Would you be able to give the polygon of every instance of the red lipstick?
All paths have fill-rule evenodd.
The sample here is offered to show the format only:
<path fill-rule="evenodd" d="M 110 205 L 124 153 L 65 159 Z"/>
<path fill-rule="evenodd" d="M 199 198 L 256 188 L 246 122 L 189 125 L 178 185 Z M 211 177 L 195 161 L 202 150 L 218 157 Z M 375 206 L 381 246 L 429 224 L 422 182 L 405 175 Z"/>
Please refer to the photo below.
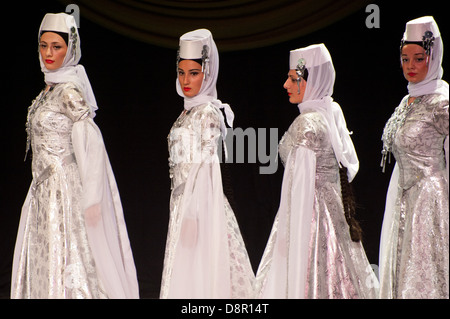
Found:
<path fill-rule="evenodd" d="M 183 90 L 187 92 L 191 90 L 192 89 L 188 87 L 184 87 Z"/>
<path fill-rule="evenodd" d="M 411 73 L 406 73 L 411 77 L 415 77 L 413 76 L 417 75 L 417 73 L 409 72 Z"/>
<path fill-rule="evenodd" d="M 50 64 L 54 63 L 54 61 L 49 59 L 47 59 L 44 61 L 48 64 Z"/>

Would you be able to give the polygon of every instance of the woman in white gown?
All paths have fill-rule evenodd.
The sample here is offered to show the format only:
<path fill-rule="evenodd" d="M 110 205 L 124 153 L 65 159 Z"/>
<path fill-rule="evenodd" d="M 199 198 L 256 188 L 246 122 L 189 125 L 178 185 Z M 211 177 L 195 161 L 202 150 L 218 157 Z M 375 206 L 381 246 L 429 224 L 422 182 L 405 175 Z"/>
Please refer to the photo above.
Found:
<path fill-rule="evenodd" d="M 181 35 L 177 61 L 178 78 L 176 84 L 178 94 L 184 98 L 184 109 L 173 125 L 168 136 L 170 177 L 171 181 L 170 215 L 160 296 L 162 298 L 248 298 L 252 296 L 254 275 L 246 249 L 234 214 L 224 193 L 219 156 L 219 149 L 226 134 L 225 119 L 220 109 L 224 109 L 227 122 L 232 126 L 234 115 L 229 105 L 217 99 L 216 85 L 218 74 L 219 60 L 218 51 L 209 30 L 201 29 Z"/>
<path fill-rule="evenodd" d="M 11 298 L 139 298 L 139 293 L 135 267 L 124 218 L 119 194 L 100 131 L 93 119 L 97 108 L 95 98 L 83 66 L 78 63 L 81 55 L 79 34 L 73 17 L 64 13 L 46 15 L 41 24 L 38 35 L 40 64 L 45 77 L 46 86 L 29 108 L 27 119 L 27 151 L 32 148 L 32 173 L 33 179 L 22 210 L 14 254 L 11 290 Z"/>
<path fill-rule="evenodd" d="M 412 20 L 407 23 L 401 46 L 401 59 L 404 76 L 408 81 L 408 92 L 387 123 L 383 132 L 383 170 L 391 151 L 396 160 L 387 195 L 380 247 L 380 268 L 381 298 L 449 298 L 449 196 L 448 173 L 449 93 L 448 83 L 442 80 L 443 42 L 437 25 L 432 16 L 427 16 Z"/>
<path fill-rule="evenodd" d="M 331 97 L 335 78 L 335 73 L 330 54 L 323 43 L 296 50 L 290 51 L 290 69 L 287 80 L 284 85 L 292 103 L 298 104 L 301 114 L 296 118 L 280 141 L 279 154 L 285 167 L 280 206 L 264 253 L 257 272 L 255 289 L 256 297 L 263 298 L 377 298 L 378 281 L 370 266 L 361 242 L 361 230 L 354 216 L 354 204 L 351 199 L 351 189 L 349 184 L 355 176 L 359 168 L 359 162 L 340 107 Z"/>

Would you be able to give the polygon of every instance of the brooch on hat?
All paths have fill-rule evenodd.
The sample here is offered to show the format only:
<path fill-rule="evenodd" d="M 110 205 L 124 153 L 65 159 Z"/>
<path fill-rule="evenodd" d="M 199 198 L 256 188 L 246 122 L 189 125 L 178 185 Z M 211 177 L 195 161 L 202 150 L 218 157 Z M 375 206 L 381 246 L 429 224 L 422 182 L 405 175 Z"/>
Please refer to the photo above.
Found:
<path fill-rule="evenodd" d="M 298 61 L 296 68 L 296 73 L 298 76 L 297 80 L 296 78 L 298 90 L 298 94 L 300 94 L 300 83 L 302 78 L 304 78 L 306 66 L 306 61 L 304 58 L 300 58 Z"/>
<path fill-rule="evenodd" d="M 422 45 L 425 50 L 427 55 L 430 55 L 431 48 L 433 47 L 435 38 L 433 35 L 434 34 L 430 31 L 426 31 L 423 36 L 422 39 Z"/>
<path fill-rule="evenodd" d="M 207 45 L 203 45 L 203 48 L 201 53 L 202 55 L 202 71 L 204 74 L 204 78 L 206 77 L 206 73 L 209 73 L 209 60 L 208 51 L 208 47 Z"/>
<path fill-rule="evenodd" d="M 76 52 L 78 39 L 77 35 L 76 28 L 72 26 L 70 30 L 70 35 L 72 42 L 72 56 L 75 56 Z"/>
<path fill-rule="evenodd" d="M 435 38 L 433 35 L 432 31 L 425 31 L 424 35 L 422 37 L 422 47 L 424 48 L 427 55 L 430 55 L 431 49 L 433 47 Z M 402 38 L 400 46 L 400 51 L 401 51 L 404 45 L 407 44 L 407 40 L 406 42 L 404 38 L 403 40 Z"/>
<path fill-rule="evenodd" d="M 304 76 L 304 72 L 306 67 L 306 60 L 304 58 L 300 58 L 298 61 L 296 69 L 296 72 L 299 77 L 303 77 Z"/>

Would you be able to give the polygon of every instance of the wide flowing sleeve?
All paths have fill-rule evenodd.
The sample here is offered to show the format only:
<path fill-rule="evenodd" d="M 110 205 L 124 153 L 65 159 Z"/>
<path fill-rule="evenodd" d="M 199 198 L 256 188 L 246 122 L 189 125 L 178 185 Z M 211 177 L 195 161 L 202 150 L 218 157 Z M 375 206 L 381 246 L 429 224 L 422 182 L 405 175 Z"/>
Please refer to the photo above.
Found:
<path fill-rule="evenodd" d="M 381 298 L 392 298 L 392 290 L 394 272 L 393 262 L 396 257 L 396 246 L 394 241 L 398 238 L 398 217 L 395 210 L 398 193 L 399 168 L 397 163 L 396 163 L 393 170 L 390 181 L 387 194 L 380 241 L 379 258 L 379 268 L 380 288 Z"/>
<path fill-rule="evenodd" d="M 313 151 L 303 146 L 297 146 L 291 150 L 286 161 L 285 171 L 282 183 L 280 206 L 262 259 L 257 272 L 255 292 L 257 298 L 304 298 L 309 248 L 311 221 L 313 214 L 315 186 L 316 157 Z"/>
<path fill-rule="evenodd" d="M 229 250 L 226 223 L 225 206 L 219 160 L 217 153 L 217 143 L 220 136 L 220 124 L 214 111 L 208 108 L 195 116 L 192 137 L 196 140 L 193 144 L 199 146 L 193 157 L 193 161 L 185 184 L 180 206 L 179 221 L 181 225 L 174 249 L 174 253 L 171 277 L 168 289 L 162 298 L 231 298 L 230 271 Z"/>
<path fill-rule="evenodd" d="M 124 217 L 119 192 L 107 154 L 101 133 L 98 127 L 90 117 L 84 116 L 82 120 L 76 121 L 73 126 L 72 135 L 72 141 L 76 160 L 80 174 L 83 188 L 82 208 L 85 213 L 85 222 L 90 246 L 95 260 L 96 268 L 109 298 L 139 298 L 139 292 L 135 266 Z"/>
<path fill-rule="evenodd" d="M 449 137 L 448 139 L 449 131 L 449 106 L 448 99 L 441 98 L 440 102 L 436 106 L 433 111 L 433 122 L 435 127 L 437 131 L 445 136 L 444 143 L 444 150 L 446 163 L 447 179 L 447 183 L 449 180 Z"/>
<path fill-rule="evenodd" d="M 34 183 L 32 182 L 27 193 L 27 195 L 21 210 L 21 214 L 19 224 L 13 258 L 11 278 L 11 298 L 17 298 L 16 294 L 18 285 L 17 284 L 18 273 L 25 270 L 19 269 L 20 265 L 20 257 L 26 254 L 26 249 L 23 244 L 27 233 L 26 229 L 27 225 L 27 221 L 29 217 L 29 213 L 31 209 Z"/>

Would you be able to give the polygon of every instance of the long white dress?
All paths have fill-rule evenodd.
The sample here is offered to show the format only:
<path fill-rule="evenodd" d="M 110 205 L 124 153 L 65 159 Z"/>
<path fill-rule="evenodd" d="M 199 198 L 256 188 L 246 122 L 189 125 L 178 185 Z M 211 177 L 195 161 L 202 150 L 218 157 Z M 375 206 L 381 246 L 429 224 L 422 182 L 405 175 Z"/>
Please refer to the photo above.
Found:
<path fill-rule="evenodd" d="M 204 103 L 182 113 L 172 127 L 168 136 L 170 176 L 172 184 L 172 191 L 170 201 L 170 214 L 160 298 L 250 298 L 253 294 L 254 275 L 242 236 L 234 214 L 223 192 L 218 151 L 218 142 L 221 135 L 220 126 L 219 111 L 209 103 Z"/>
<path fill-rule="evenodd" d="M 267 245 L 257 272 L 255 292 L 257 298 L 376 298 L 379 285 L 367 258 L 361 242 L 353 242 L 350 237 L 349 227 L 345 218 L 342 200 L 338 163 L 334 154 L 324 117 L 319 112 L 307 111 L 301 113 L 290 126 L 280 142 L 279 153 L 285 168 L 280 205 Z"/>
<path fill-rule="evenodd" d="M 27 124 L 32 152 L 32 173 L 33 179 L 22 210 L 14 254 L 11 293 L 11 298 L 139 298 L 139 293 L 135 267 L 123 215 L 119 194 L 100 131 L 89 115 L 90 109 L 83 99 L 80 91 L 73 83 L 67 82 L 54 85 L 47 91 L 42 91 L 30 107 Z"/>

